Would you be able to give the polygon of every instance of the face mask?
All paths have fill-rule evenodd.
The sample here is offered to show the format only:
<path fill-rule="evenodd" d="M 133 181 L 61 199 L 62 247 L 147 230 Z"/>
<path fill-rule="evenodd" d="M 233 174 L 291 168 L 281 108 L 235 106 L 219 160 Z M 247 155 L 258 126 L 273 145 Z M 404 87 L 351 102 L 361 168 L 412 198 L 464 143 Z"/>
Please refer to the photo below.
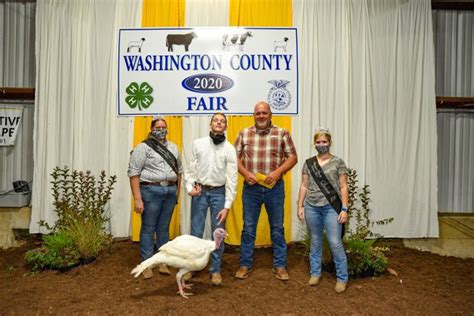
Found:
<path fill-rule="evenodd" d="M 225 141 L 226 138 L 224 134 L 214 134 L 211 132 L 210 131 L 209 135 L 215 145 L 217 145 Z"/>
<path fill-rule="evenodd" d="M 327 145 L 316 145 L 315 148 L 319 154 L 324 154 L 329 152 L 329 146 Z"/>
<path fill-rule="evenodd" d="M 152 131 L 151 133 L 155 138 L 160 139 L 164 139 L 166 137 L 167 133 L 167 129 L 166 128 L 164 129 L 157 129 Z"/>

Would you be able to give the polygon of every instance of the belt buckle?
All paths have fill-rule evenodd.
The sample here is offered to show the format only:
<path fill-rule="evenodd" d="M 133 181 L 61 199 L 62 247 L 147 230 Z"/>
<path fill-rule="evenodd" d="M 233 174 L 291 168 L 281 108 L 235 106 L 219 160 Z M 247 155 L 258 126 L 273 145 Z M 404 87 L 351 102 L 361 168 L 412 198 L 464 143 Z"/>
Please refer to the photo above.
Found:
<path fill-rule="evenodd" d="M 167 181 L 161 181 L 159 182 L 160 186 L 168 186 L 169 184 L 169 182 Z"/>

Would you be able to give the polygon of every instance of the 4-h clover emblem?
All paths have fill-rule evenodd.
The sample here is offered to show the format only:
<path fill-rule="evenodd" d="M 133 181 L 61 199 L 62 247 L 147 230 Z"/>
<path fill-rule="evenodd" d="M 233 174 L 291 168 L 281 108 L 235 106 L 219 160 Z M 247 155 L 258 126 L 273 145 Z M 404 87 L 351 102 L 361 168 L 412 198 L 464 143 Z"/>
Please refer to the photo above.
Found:
<path fill-rule="evenodd" d="M 153 88 L 146 82 L 141 83 L 139 87 L 138 82 L 132 82 L 126 89 L 126 93 L 129 95 L 125 99 L 126 103 L 128 104 L 130 108 L 134 108 L 138 106 L 139 112 L 147 108 L 152 104 L 153 100 L 151 93 L 153 92 Z"/>

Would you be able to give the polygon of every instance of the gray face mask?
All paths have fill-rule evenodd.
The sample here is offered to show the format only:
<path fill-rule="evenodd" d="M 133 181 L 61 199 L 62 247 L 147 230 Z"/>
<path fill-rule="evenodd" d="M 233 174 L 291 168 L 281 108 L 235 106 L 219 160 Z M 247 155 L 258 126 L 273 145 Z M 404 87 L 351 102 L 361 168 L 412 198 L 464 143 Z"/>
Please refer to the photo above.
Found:
<path fill-rule="evenodd" d="M 315 148 L 319 154 L 324 154 L 329 152 L 329 146 L 327 145 L 316 145 Z"/>
<path fill-rule="evenodd" d="M 164 129 L 157 129 L 152 131 L 151 133 L 155 138 L 160 139 L 164 139 L 166 137 L 167 133 L 167 129 L 166 128 Z"/>

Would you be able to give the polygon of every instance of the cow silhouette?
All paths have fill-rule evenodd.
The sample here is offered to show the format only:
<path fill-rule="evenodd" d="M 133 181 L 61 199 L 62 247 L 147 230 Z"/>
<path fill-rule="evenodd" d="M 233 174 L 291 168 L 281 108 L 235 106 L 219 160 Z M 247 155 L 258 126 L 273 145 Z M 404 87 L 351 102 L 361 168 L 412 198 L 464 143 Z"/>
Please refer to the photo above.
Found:
<path fill-rule="evenodd" d="M 240 51 L 243 51 L 244 45 L 248 37 L 252 37 L 252 33 L 250 31 L 246 31 L 246 32 L 238 34 L 224 34 L 222 40 L 223 50 L 229 50 L 230 46 L 234 45 L 238 46 Z"/>
<path fill-rule="evenodd" d="M 173 51 L 173 45 L 184 45 L 185 51 L 189 51 L 189 46 L 194 38 L 198 37 L 197 36 L 195 32 L 190 32 L 192 33 L 182 34 L 168 34 L 166 38 L 166 45 L 168 49 L 169 53 Z"/>

